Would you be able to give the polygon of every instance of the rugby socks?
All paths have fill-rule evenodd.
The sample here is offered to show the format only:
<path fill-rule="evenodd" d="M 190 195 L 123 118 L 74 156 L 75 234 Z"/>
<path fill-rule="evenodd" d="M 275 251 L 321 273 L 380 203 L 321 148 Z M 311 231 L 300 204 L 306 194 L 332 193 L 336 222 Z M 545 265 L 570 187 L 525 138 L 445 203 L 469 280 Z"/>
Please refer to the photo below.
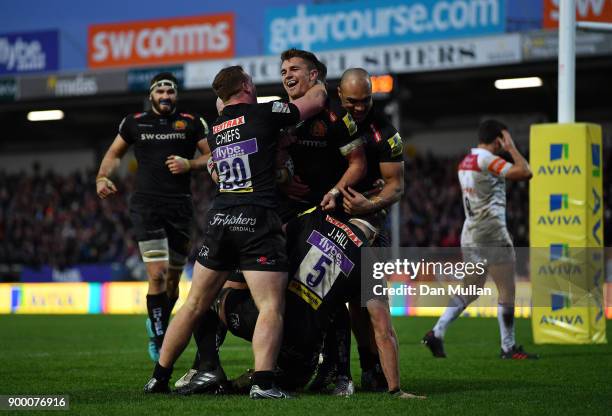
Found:
<path fill-rule="evenodd" d="M 274 385 L 274 371 L 254 371 L 251 380 L 251 385 L 256 385 L 263 390 L 267 390 L 271 389 Z"/>
<path fill-rule="evenodd" d="M 199 324 L 194 331 L 194 338 L 198 348 L 199 362 L 196 368 L 200 371 L 212 371 L 216 369 L 220 366 L 217 337 L 218 328 L 221 322 L 217 315 L 213 310 L 209 309 L 200 320 Z"/>
<path fill-rule="evenodd" d="M 162 366 L 157 362 L 154 369 L 153 376 L 153 377 L 159 381 L 168 382 L 170 379 L 172 375 L 173 369 L 171 368 L 166 368 Z"/>
<path fill-rule="evenodd" d="M 437 322 L 433 329 L 434 335 L 437 338 L 443 339 L 446 331 L 451 322 L 455 320 L 464 311 L 467 306 L 463 299 L 457 296 L 453 296 L 450 300 L 448 305 L 444 312 Z"/>
<path fill-rule="evenodd" d="M 500 330 L 501 342 L 501 347 L 504 352 L 510 351 L 515 344 L 514 317 L 515 306 L 507 306 L 499 304 L 498 307 L 498 321 Z"/>
<path fill-rule="evenodd" d="M 196 350 L 196 352 L 193 363 L 191 367 L 192 369 L 197 370 L 199 369 L 200 361 L 200 355 L 198 350 Z M 194 333 L 194 337 L 195 339 L 195 335 Z"/>
<path fill-rule="evenodd" d="M 171 314 L 177 301 L 178 301 L 178 296 L 174 298 L 169 298 L 168 300 L 168 304 L 169 314 Z"/>
<path fill-rule="evenodd" d="M 334 322 L 338 359 L 337 366 L 338 376 L 345 376 L 352 380 L 350 365 L 351 330 L 350 323 L 350 318 L 348 310 L 344 305 L 341 305 L 336 314 Z"/>
<path fill-rule="evenodd" d="M 358 347 L 360 366 L 363 372 L 369 371 L 375 368 L 377 364 L 380 364 L 380 359 L 378 355 L 370 351 L 370 349 L 366 347 Z"/>
<path fill-rule="evenodd" d="M 147 295 L 147 309 L 151 324 L 151 328 L 155 339 L 155 343 L 160 350 L 161 348 L 165 332 L 168 325 L 170 312 L 169 307 L 169 300 L 166 292 L 153 295 Z"/>

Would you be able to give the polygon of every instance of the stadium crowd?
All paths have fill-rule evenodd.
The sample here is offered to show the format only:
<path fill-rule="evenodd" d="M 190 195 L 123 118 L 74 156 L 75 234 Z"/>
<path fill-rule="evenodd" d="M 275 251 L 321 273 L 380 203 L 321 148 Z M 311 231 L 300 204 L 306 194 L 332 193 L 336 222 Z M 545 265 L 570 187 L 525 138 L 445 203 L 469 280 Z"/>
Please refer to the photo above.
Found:
<path fill-rule="evenodd" d="M 101 201 L 96 197 L 93 171 L 75 172 L 69 175 L 60 175 L 51 171 L 44 172 L 35 163 L 29 173 L 10 174 L 0 170 L 0 264 L 18 264 L 32 266 L 48 264 L 59 268 L 76 264 L 106 262 L 125 262 L 139 256 L 128 214 L 128 199 L 135 183 L 131 173 L 119 181 L 119 195 L 113 202 Z M 449 158 L 427 155 L 406 156 L 406 190 L 401 203 L 401 246 L 458 246 L 464 217 L 459 184 L 456 169 L 461 157 Z M 527 246 L 529 241 L 528 184 L 509 182 L 507 183 L 508 227 L 514 238 L 515 246 Z M 196 173 L 192 184 L 197 226 L 193 228 L 190 262 L 195 259 L 202 238 L 203 222 L 215 187 L 207 174 Z M 609 186 L 604 186 L 606 247 L 612 245 L 612 193 Z M 604 180 L 611 177 L 612 152 L 606 151 L 604 155 Z"/>

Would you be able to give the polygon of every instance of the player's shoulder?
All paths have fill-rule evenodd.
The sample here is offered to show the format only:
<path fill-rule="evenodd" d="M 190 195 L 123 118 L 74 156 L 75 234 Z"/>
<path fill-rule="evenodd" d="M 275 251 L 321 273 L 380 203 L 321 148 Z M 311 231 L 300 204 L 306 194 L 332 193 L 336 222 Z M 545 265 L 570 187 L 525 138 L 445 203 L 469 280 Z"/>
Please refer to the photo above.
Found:
<path fill-rule="evenodd" d="M 255 111 L 266 114 L 291 114 L 291 104 L 286 100 L 275 100 L 264 103 L 258 103 L 252 105 L 252 111 Z"/>
<path fill-rule="evenodd" d="M 478 158 L 478 153 L 473 153 L 475 152 L 471 151 L 463 157 L 459 163 L 458 168 L 459 171 L 474 171 L 478 172 L 481 171 Z"/>
<path fill-rule="evenodd" d="M 136 126 L 140 123 L 146 123 L 150 117 L 150 114 L 147 112 L 139 112 L 135 113 L 132 113 L 125 116 L 121 121 L 119 125 L 119 131 L 124 130 L 128 128 Z"/>
<path fill-rule="evenodd" d="M 358 133 L 358 126 L 356 122 L 350 114 L 341 104 L 338 98 L 334 97 L 330 97 L 324 110 L 320 114 L 321 117 L 325 118 L 328 123 L 342 132 L 348 134 L 350 137 Z"/>
<path fill-rule="evenodd" d="M 370 113 L 366 119 L 367 127 L 380 132 L 385 139 L 392 136 L 398 132 L 396 128 L 384 112 L 380 110 L 374 105 L 370 111 Z"/>
<path fill-rule="evenodd" d="M 198 114 L 190 112 L 179 112 L 175 114 L 175 120 L 181 120 L 187 123 L 197 123 L 202 122 L 206 123 L 203 117 Z"/>
<path fill-rule="evenodd" d="M 492 162 L 498 159 L 502 159 L 486 149 L 476 147 L 478 148 L 472 148 L 469 153 L 465 156 L 459 165 L 459 170 L 465 170 L 476 171 L 484 173 L 487 173 Z"/>
<path fill-rule="evenodd" d="M 176 115 L 175 125 L 176 123 L 187 126 L 188 125 L 193 125 L 196 127 L 202 127 L 208 133 L 208 124 L 204 117 L 196 113 L 188 112 L 179 112 Z"/>
<path fill-rule="evenodd" d="M 145 120 L 151 117 L 150 113 L 145 111 L 146 112 L 141 112 L 131 113 L 125 116 L 123 119 L 124 122 L 132 122 Z"/>

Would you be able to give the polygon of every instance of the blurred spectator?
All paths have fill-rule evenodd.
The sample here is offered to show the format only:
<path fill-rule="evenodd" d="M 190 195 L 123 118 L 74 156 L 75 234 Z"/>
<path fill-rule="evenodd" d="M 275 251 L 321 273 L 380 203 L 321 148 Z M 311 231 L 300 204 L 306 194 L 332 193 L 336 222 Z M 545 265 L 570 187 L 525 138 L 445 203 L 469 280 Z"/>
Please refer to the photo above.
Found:
<path fill-rule="evenodd" d="M 128 216 L 128 196 L 132 192 L 134 179 L 130 174 L 122 181 L 118 196 L 110 203 L 99 200 L 95 193 L 95 171 L 77 172 L 67 176 L 60 176 L 50 171 L 44 173 L 35 165 L 32 173 L 8 174 L 0 169 L 0 265 L 22 264 L 34 267 L 45 264 L 61 269 L 77 264 L 103 262 L 120 262 L 129 266 L 137 279 L 140 260 Z M 458 246 L 464 215 L 456 168 L 461 158 L 443 158 L 430 155 L 416 155 L 406 160 L 406 189 L 401 205 L 401 246 Z M 516 247 L 529 246 L 528 183 L 507 181 L 507 222 Z M 214 191 L 214 185 L 207 174 L 197 173 L 192 182 L 192 190 L 195 203 L 195 222 L 192 233 L 192 250 L 189 261 L 194 260 L 201 245 L 204 218 Z M 612 242 L 612 193 L 607 182 L 604 187 L 605 246 L 610 246 Z M 606 151 L 604 155 L 604 181 L 611 177 L 612 152 Z"/>

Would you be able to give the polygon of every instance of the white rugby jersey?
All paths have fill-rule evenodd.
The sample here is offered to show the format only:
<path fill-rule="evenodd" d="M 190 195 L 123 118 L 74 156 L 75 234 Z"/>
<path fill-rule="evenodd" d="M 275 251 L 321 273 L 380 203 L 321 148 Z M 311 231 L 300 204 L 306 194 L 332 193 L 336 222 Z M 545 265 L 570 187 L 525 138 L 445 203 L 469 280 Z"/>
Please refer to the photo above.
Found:
<path fill-rule="evenodd" d="M 472 148 L 470 154 L 463 159 L 458 168 L 458 175 L 462 191 L 463 202 L 466 219 L 463 228 L 461 242 L 462 246 L 476 245 L 480 243 L 505 242 L 512 242 L 506 227 L 506 199 L 505 176 L 512 166 L 509 162 L 485 149 L 479 148 Z"/>

